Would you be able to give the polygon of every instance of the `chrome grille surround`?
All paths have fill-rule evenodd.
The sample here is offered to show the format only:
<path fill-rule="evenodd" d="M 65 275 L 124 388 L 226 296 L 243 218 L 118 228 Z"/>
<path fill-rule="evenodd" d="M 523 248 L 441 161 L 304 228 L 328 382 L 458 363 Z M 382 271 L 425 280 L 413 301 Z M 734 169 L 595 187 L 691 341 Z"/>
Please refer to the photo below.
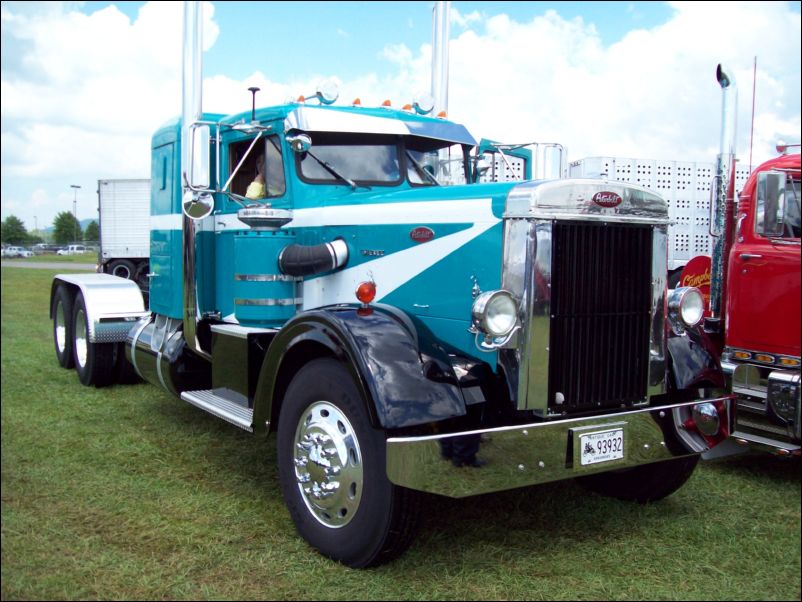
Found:
<path fill-rule="evenodd" d="M 519 410 L 531 410 L 544 417 L 648 404 L 649 396 L 665 392 L 666 369 L 665 336 L 668 211 L 665 201 L 650 191 L 634 185 L 600 180 L 531 181 L 515 187 L 508 195 L 505 214 L 502 286 L 521 300 L 519 316 L 524 327 L 499 353 L 499 362 L 507 377 L 511 395 Z M 616 260 L 632 246 L 627 241 L 633 236 L 647 241 L 651 257 L 640 257 L 641 278 L 651 272 L 637 296 L 636 310 L 641 313 L 639 335 L 630 328 L 624 316 L 617 324 L 627 326 L 621 330 L 611 326 L 606 334 L 593 332 L 594 313 L 584 315 L 584 336 L 597 350 L 622 349 L 638 338 L 637 349 L 630 347 L 617 360 L 620 384 L 626 385 L 631 375 L 624 369 L 635 353 L 642 368 L 625 392 L 619 387 L 599 387 L 607 376 L 598 374 L 604 364 L 583 362 L 593 374 L 571 373 L 577 353 L 570 350 L 572 342 L 554 329 L 560 327 L 559 315 L 565 311 L 565 299 L 556 301 L 563 307 L 552 306 L 554 290 L 565 288 L 564 278 L 582 278 L 572 284 L 586 288 L 581 292 L 590 298 L 594 294 L 593 283 L 584 282 L 590 273 L 598 286 L 612 268 L 618 270 L 618 282 L 627 282 L 626 266 L 617 266 L 597 257 L 612 240 L 624 240 L 623 249 L 606 254 Z M 581 242 L 585 233 L 602 233 L 608 225 L 613 235 L 602 234 L 595 246 L 581 247 L 555 274 L 555 237 L 565 243 L 565 231 L 576 231 L 574 238 Z M 591 200 L 598 192 L 615 192 L 622 200 L 617 207 L 602 207 Z M 565 269 L 592 252 L 592 256 L 577 271 Z M 565 380 L 574 380 L 574 387 L 561 392 Z M 574 398 L 581 388 L 591 393 Z M 619 296 L 626 298 L 631 291 L 621 290 Z M 603 398 L 610 394 L 624 398 Z M 556 363 L 555 350 L 560 356 Z"/>

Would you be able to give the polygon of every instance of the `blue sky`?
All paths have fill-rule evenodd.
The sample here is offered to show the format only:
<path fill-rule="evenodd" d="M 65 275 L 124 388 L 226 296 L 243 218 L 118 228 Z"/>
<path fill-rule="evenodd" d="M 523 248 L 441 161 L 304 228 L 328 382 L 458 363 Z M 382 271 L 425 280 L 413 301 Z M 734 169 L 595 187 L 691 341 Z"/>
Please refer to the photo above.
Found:
<path fill-rule="evenodd" d="M 564 143 L 570 160 L 599 155 L 690 161 L 713 161 L 718 150 L 720 93 L 714 77 L 716 64 L 722 62 L 734 72 L 740 89 L 738 151 L 748 158 L 754 57 L 758 60 L 754 161 L 768 159 L 778 138 L 800 141 L 800 6 L 798 2 L 454 2 L 452 6 L 449 115 L 477 136 L 513 142 L 543 141 Z M 97 179 L 149 177 L 149 138 L 159 125 L 180 112 L 180 2 L 2 2 L 2 92 L 0 96 L 2 136 L 2 220 L 14 213 L 30 228 L 48 226 L 59 211 L 72 211 L 73 184 L 79 184 L 78 218 L 95 217 Z M 389 96 L 397 106 L 430 89 L 431 2 L 231 2 L 205 2 L 204 109 L 236 113 L 250 106 L 249 85 L 259 85 L 258 105 L 310 93 L 321 79 L 337 80 L 344 103 L 359 95 L 365 104 L 378 104 Z"/>

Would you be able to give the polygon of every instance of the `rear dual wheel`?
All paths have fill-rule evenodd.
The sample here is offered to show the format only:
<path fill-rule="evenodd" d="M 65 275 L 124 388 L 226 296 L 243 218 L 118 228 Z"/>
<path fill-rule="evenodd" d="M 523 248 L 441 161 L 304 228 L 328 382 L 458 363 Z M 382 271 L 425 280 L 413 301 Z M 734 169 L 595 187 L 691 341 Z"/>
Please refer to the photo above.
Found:
<path fill-rule="evenodd" d="M 114 382 L 116 373 L 115 369 L 115 343 L 107 343 L 89 342 L 89 322 L 84 298 L 82 293 L 77 293 L 72 313 L 72 349 L 74 365 L 81 383 L 87 386 L 93 385 L 97 387 L 107 386 Z"/>
<path fill-rule="evenodd" d="M 73 298 L 68 289 L 63 286 L 59 286 L 53 298 L 52 314 L 53 316 L 53 334 L 55 351 L 60 366 L 67 369 L 74 367 L 73 350 L 72 320 L 73 308 Z"/>

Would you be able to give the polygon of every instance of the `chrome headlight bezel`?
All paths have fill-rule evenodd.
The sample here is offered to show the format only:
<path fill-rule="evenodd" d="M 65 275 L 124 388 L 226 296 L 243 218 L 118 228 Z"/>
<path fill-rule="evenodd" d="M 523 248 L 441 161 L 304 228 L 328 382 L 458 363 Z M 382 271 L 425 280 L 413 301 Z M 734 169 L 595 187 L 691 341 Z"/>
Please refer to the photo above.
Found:
<path fill-rule="evenodd" d="M 494 339 L 507 336 L 514 330 L 518 323 L 518 305 L 513 295 L 508 291 L 502 289 L 483 293 L 475 299 L 472 309 L 472 323 L 477 330 Z"/>
<path fill-rule="evenodd" d="M 669 291 L 668 298 L 668 314 L 669 320 L 673 329 L 676 334 L 683 334 L 687 329 L 696 327 L 703 320 L 705 307 L 704 302 L 704 297 L 701 291 L 695 287 L 681 287 Z"/>

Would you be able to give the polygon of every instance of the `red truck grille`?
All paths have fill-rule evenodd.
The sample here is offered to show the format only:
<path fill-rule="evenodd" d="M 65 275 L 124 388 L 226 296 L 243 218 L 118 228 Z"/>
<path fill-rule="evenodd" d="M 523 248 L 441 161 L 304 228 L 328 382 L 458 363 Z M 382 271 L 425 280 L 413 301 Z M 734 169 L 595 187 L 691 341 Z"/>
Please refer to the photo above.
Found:
<path fill-rule="evenodd" d="M 582 412 L 640 402 L 646 400 L 649 360 L 652 264 L 652 231 L 650 226 L 612 224 L 558 223 L 553 225 L 551 312 L 549 359 L 549 408 L 551 412 Z"/>

